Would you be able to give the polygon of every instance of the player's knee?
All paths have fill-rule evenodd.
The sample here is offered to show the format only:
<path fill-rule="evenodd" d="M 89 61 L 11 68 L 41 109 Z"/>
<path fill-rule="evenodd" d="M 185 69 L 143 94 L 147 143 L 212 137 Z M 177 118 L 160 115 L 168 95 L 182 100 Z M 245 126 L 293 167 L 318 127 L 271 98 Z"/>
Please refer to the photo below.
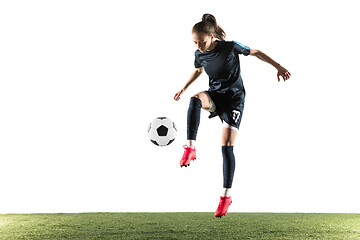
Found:
<path fill-rule="evenodd" d="M 193 97 L 201 100 L 203 110 L 204 109 L 209 109 L 210 107 L 210 101 L 207 94 L 204 92 L 200 92 L 194 95 L 193 96 Z"/>
<path fill-rule="evenodd" d="M 232 146 L 234 145 L 234 141 L 231 137 L 231 135 L 227 135 L 226 133 L 226 135 L 222 137 L 222 146 Z"/>
<path fill-rule="evenodd" d="M 201 103 L 200 104 L 201 109 L 203 106 L 203 100 L 199 94 L 195 94 L 195 95 L 191 97 L 194 98 L 197 100 L 197 102 Z M 192 99 L 191 102 L 194 102 Z M 200 101 L 198 101 L 199 99 Z"/>
<path fill-rule="evenodd" d="M 223 128 L 222 142 L 222 146 L 234 146 L 235 141 L 236 137 L 236 133 L 237 133 L 236 131 L 229 128 Z"/>
<path fill-rule="evenodd" d="M 234 144 L 234 142 L 230 140 L 226 139 L 222 141 L 222 146 L 233 146 Z"/>
<path fill-rule="evenodd" d="M 191 97 L 194 97 L 200 99 L 200 95 L 198 94 L 196 94 Z"/>

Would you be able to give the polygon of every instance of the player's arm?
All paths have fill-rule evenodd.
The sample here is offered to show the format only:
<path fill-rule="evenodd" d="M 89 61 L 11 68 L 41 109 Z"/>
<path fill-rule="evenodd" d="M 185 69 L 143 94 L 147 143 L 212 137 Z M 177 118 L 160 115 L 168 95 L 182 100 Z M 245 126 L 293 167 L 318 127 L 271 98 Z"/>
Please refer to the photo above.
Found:
<path fill-rule="evenodd" d="M 196 68 L 191 75 L 188 81 L 185 85 L 183 89 L 185 90 L 200 76 L 204 71 L 204 67 L 199 67 L 201 68 Z"/>
<path fill-rule="evenodd" d="M 287 80 L 291 77 L 291 74 L 283 67 L 282 66 L 267 55 L 261 51 L 259 50 L 254 49 L 250 49 L 250 55 L 255 56 L 259 59 L 270 64 L 275 67 L 278 71 L 277 77 L 278 79 L 278 81 L 280 81 L 280 77 L 278 76 L 282 76 L 285 82 Z"/>
<path fill-rule="evenodd" d="M 189 79 L 186 83 L 184 87 L 179 91 L 175 94 L 174 98 L 176 101 L 180 99 L 180 97 L 191 84 L 204 72 L 204 67 L 199 67 L 201 68 L 196 68 L 192 73 Z"/>

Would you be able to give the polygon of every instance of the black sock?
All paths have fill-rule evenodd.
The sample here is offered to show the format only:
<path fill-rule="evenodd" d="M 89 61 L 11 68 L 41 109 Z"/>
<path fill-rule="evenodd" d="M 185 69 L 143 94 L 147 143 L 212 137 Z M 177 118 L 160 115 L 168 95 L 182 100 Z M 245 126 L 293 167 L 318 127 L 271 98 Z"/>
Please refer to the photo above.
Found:
<path fill-rule="evenodd" d="M 223 164 L 223 181 L 224 179 L 223 186 L 225 188 L 231 188 L 234 174 L 235 166 L 235 157 L 233 151 L 233 146 L 222 146 Z"/>
<path fill-rule="evenodd" d="M 200 99 L 195 97 L 191 97 L 187 115 L 187 139 L 190 140 L 196 140 L 196 137 L 200 121 L 200 115 L 202 104 L 201 100 Z"/>

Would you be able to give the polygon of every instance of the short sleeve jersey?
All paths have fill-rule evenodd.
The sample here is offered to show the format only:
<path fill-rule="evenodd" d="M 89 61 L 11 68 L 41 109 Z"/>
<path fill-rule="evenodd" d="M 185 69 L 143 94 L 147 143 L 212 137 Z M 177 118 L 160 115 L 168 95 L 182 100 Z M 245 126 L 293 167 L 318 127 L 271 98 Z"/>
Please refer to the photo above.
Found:
<path fill-rule="evenodd" d="M 225 93 L 231 91 L 234 93 L 245 92 L 245 90 L 241 76 L 239 54 L 242 54 L 246 56 L 250 54 L 250 48 L 245 46 L 238 42 L 234 41 L 220 41 L 216 40 L 218 43 L 213 50 L 202 53 L 199 49 L 195 51 L 195 68 L 204 67 L 205 70 L 209 77 L 209 91 L 221 93 Z"/>

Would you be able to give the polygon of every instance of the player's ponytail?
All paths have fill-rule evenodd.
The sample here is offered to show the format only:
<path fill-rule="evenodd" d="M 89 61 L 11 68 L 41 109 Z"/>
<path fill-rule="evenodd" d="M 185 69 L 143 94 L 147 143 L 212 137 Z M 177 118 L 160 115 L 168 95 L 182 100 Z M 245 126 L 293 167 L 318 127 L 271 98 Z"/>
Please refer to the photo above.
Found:
<path fill-rule="evenodd" d="M 193 33 L 204 33 L 208 35 L 212 34 L 217 38 L 222 41 L 223 40 L 225 40 L 226 35 L 224 31 L 217 23 L 216 19 L 213 15 L 209 14 L 204 14 L 202 18 L 202 21 L 195 24 L 192 30 Z"/>

